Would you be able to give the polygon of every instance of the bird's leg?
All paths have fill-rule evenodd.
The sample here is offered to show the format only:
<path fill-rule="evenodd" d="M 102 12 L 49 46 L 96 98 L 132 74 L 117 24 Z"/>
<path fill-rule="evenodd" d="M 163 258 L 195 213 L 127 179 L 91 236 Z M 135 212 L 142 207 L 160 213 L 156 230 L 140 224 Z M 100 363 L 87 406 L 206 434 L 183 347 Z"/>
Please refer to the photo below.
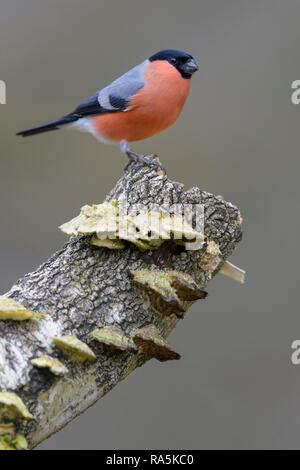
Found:
<path fill-rule="evenodd" d="M 163 170 L 163 168 L 160 162 L 151 158 L 150 158 L 145 155 L 141 155 L 134 152 L 131 148 L 129 144 L 126 140 L 122 140 L 120 143 L 120 150 L 128 156 L 129 160 L 128 164 L 125 166 L 124 171 L 126 171 L 133 159 L 133 161 L 141 163 L 142 165 L 146 165 L 154 168 L 158 168 Z"/>

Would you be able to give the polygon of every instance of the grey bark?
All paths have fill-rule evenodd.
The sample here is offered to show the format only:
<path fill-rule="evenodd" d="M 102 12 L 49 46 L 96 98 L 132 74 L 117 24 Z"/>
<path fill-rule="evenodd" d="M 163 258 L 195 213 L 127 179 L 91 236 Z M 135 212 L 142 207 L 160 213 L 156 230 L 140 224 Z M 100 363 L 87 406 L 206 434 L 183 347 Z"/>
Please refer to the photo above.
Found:
<path fill-rule="evenodd" d="M 31 449 L 58 430 L 108 392 L 138 366 L 148 359 L 141 354 L 126 352 L 113 353 L 108 350 L 93 347 L 87 338 L 91 331 L 104 325 L 116 325 L 129 335 L 135 328 L 154 323 L 167 335 L 175 326 L 178 320 L 175 315 L 168 316 L 155 312 L 146 297 L 132 282 L 129 271 L 143 268 L 170 269 L 190 274 L 201 287 L 205 287 L 210 277 L 201 267 L 202 251 L 186 251 L 171 242 L 165 242 L 159 249 L 149 252 L 143 252 L 133 246 L 117 251 L 91 246 L 87 236 L 72 237 L 67 244 L 34 272 L 26 275 L 13 286 L 7 295 L 21 303 L 28 309 L 46 314 L 46 320 L 22 322 L 0 321 L 0 391 L 13 391 L 20 396 L 34 417 L 32 421 L 18 423 L 18 430 L 24 433 Z M 182 184 L 171 181 L 165 176 L 158 175 L 154 170 L 133 163 L 108 195 L 107 200 L 126 198 L 129 204 L 143 203 L 150 208 L 154 203 L 166 208 L 174 203 L 205 204 L 205 235 L 218 244 L 224 261 L 230 255 L 241 237 L 241 218 L 238 209 L 231 204 L 195 187 L 185 192 Z M 68 361 L 52 344 L 53 336 L 74 335 L 90 345 L 97 356 L 95 364 L 76 365 Z M 42 353 L 59 358 L 69 368 L 69 374 L 61 378 L 56 377 L 47 371 L 33 367 L 30 361 Z"/>

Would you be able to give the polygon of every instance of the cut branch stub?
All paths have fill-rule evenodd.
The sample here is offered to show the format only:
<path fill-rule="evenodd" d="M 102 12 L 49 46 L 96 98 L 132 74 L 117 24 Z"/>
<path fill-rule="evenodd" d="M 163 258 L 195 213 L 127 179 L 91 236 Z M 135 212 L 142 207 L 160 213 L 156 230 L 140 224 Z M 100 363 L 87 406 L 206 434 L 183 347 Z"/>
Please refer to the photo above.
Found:
<path fill-rule="evenodd" d="M 115 326 L 107 326 L 100 329 L 96 329 L 90 334 L 90 338 L 95 341 L 116 350 L 127 351 L 134 351 L 137 349 L 131 338 L 126 335 L 121 329 Z"/>
<path fill-rule="evenodd" d="M 10 419 L 15 420 L 20 419 L 29 420 L 33 419 L 33 417 L 20 397 L 18 397 L 15 393 L 9 392 L 0 392 L 0 419 Z"/>
<path fill-rule="evenodd" d="M 236 266 L 228 261 L 225 261 L 220 270 L 221 273 L 235 281 L 241 284 L 245 283 L 246 272 L 242 269 Z"/>
<path fill-rule="evenodd" d="M 8 321 L 6 320 L 15 321 L 23 321 L 35 318 L 40 319 L 45 318 L 45 315 L 38 313 L 36 313 L 26 309 L 23 305 L 13 299 L 0 296 L 0 321 Z"/>
<path fill-rule="evenodd" d="M 132 334 L 133 340 L 139 349 L 139 351 L 146 355 L 148 357 L 152 357 L 162 362 L 170 360 L 177 360 L 181 357 L 178 353 L 173 350 L 167 342 L 160 334 L 157 328 L 153 325 L 149 325 L 135 330 Z"/>
<path fill-rule="evenodd" d="M 83 342 L 74 336 L 66 336 L 64 337 L 54 338 L 53 341 L 54 345 L 62 351 L 71 361 L 79 363 L 90 362 L 96 362 L 96 357 L 92 350 Z"/>
<path fill-rule="evenodd" d="M 198 286 L 191 276 L 185 273 L 177 271 L 158 271 L 143 269 L 144 270 L 131 271 L 134 283 L 146 293 L 149 298 L 151 305 L 159 312 L 168 315 L 175 314 L 177 317 L 182 318 L 184 313 L 187 309 L 190 301 L 205 298 L 207 294 Z"/>
<path fill-rule="evenodd" d="M 31 364 L 36 367 L 39 368 L 43 368 L 50 369 L 48 370 L 57 376 L 62 376 L 68 373 L 68 368 L 57 359 L 47 355 L 43 355 L 39 357 L 32 360 L 31 359 Z"/>
<path fill-rule="evenodd" d="M 219 266 L 223 261 L 220 249 L 218 245 L 213 241 L 208 241 L 207 240 L 205 249 L 201 257 L 200 262 L 199 264 L 202 270 L 207 274 L 210 279 Z"/>

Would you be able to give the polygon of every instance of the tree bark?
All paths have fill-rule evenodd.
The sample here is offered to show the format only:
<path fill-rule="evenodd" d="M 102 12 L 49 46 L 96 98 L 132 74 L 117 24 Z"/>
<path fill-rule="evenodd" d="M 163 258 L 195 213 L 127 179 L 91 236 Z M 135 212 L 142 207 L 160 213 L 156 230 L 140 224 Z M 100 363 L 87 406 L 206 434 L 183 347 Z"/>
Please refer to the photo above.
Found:
<path fill-rule="evenodd" d="M 154 324 L 164 337 L 174 328 L 179 316 L 156 311 L 148 296 L 133 281 L 131 273 L 143 269 L 187 273 L 202 289 L 219 270 L 241 239 L 241 217 L 238 209 L 222 199 L 195 187 L 185 191 L 182 184 L 170 180 L 153 169 L 132 163 L 107 197 L 106 201 L 127 201 L 130 205 L 141 203 L 150 208 L 157 204 L 165 211 L 172 204 L 203 204 L 205 208 L 205 234 L 209 242 L 214 242 L 219 247 L 220 255 L 215 266 L 207 267 L 209 254 L 206 243 L 201 250 L 187 251 L 171 240 L 164 243 L 157 250 L 142 251 L 129 243 L 124 250 L 113 250 L 95 247 L 90 244 L 90 236 L 71 237 L 67 244 L 34 272 L 26 275 L 13 286 L 6 296 L 19 302 L 32 311 L 45 314 L 45 319 L 20 322 L 12 321 L 0 321 L 0 392 L 16 392 L 33 416 L 32 420 L 15 419 L 14 424 L 17 431 L 26 437 L 29 448 L 33 448 L 61 428 L 108 392 L 138 366 L 150 358 L 144 351 L 117 351 L 97 346 L 88 339 L 92 331 L 108 325 L 113 325 L 122 329 L 129 336 L 135 329 Z M 78 364 L 66 358 L 53 344 L 53 337 L 74 335 L 92 348 L 97 360 L 93 363 Z M 42 354 L 58 358 L 68 369 L 69 373 L 59 378 L 48 370 L 33 366 L 31 360 Z"/>

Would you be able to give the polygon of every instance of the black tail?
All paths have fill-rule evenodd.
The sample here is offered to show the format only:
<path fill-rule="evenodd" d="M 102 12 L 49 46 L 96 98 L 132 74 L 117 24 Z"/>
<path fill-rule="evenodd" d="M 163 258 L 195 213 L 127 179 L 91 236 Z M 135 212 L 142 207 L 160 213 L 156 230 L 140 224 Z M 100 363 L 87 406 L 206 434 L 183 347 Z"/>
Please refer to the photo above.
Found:
<path fill-rule="evenodd" d="M 59 119 L 37 127 L 25 130 L 22 131 L 17 133 L 18 136 L 26 137 L 50 131 L 57 130 L 63 125 L 69 124 L 76 121 L 80 118 L 80 116 L 75 114 L 69 114 Z"/>

